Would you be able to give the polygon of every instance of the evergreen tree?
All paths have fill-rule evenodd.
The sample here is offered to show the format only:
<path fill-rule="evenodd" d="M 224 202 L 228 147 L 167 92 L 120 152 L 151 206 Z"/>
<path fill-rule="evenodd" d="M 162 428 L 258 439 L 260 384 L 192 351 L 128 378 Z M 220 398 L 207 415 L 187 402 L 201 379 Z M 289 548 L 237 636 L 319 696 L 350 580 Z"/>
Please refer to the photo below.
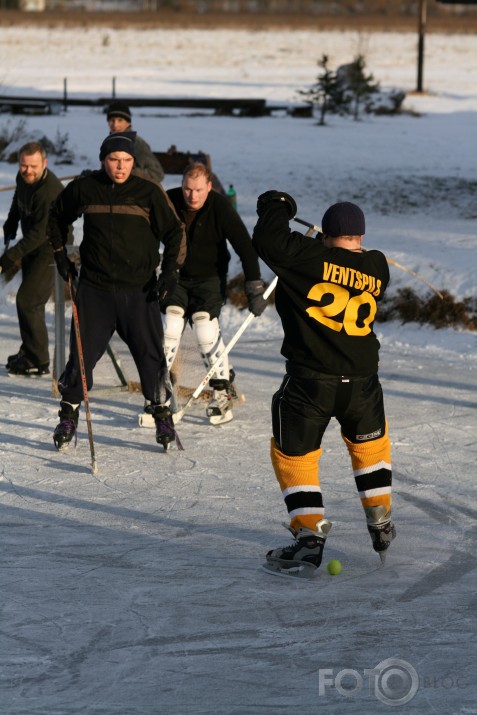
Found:
<path fill-rule="evenodd" d="M 310 88 L 306 90 L 299 90 L 299 94 L 307 97 L 308 102 L 319 109 L 319 120 L 318 124 L 323 126 L 325 123 L 325 116 L 327 112 L 344 113 L 346 102 L 343 91 L 343 86 L 336 73 L 329 69 L 328 64 L 329 60 L 328 56 L 324 54 L 318 62 L 318 66 L 323 69 L 323 73 L 317 77 L 317 82 Z"/>
<path fill-rule="evenodd" d="M 358 55 L 350 64 L 340 67 L 337 72 L 337 79 L 341 86 L 344 93 L 348 100 L 348 106 L 351 106 L 351 113 L 354 119 L 358 120 L 361 108 L 366 105 L 366 101 L 371 95 L 379 91 L 379 83 L 374 81 L 373 75 L 365 73 L 366 62 L 363 55 Z"/>

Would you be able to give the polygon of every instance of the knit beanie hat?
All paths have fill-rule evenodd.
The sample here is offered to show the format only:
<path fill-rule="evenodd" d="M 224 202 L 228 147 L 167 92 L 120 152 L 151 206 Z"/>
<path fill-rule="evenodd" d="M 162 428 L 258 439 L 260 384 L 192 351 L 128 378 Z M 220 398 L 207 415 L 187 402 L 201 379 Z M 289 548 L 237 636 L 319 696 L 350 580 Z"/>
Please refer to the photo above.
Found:
<path fill-rule="evenodd" d="M 350 202 L 340 202 L 329 207 L 323 216 L 322 221 L 322 230 L 323 234 L 333 237 L 344 236 L 362 236 L 365 232 L 365 218 L 363 212 L 359 206 Z"/>
<path fill-rule="evenodd" d="M 120 151 L 129 153 L 131 156 L 135 157 L 135 144 L 136 132 L 117 132 L 109 135 L 103 142 L 100 148 L 100 152 L 99 157 L 101 161 L 105 159 L 105 157 L 111 153 Z"/>
<path fill-rule="evenodd" d="M 108 120 L 114 117 L 120 117 L 126 120 L 130 123 L 131 121 L 131 112 L 127 104 L 121 101 L 116 101 L 111 103 L 108 107 L 107 112 L 107 118 Z"/>

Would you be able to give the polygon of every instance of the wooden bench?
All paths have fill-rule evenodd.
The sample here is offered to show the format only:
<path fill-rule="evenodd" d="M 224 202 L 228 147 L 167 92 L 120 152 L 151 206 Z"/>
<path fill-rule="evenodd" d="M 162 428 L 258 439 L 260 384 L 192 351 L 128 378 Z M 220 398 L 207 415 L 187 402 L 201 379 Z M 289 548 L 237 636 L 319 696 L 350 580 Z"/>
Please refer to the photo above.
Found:
<path fill-rule="evenodd" d="M 33 115 L 58 114 L 61 112 L 62 107 L 60 102 L 53 102 L 49 100 L 31 99 L 24 98 L 2 97 L 0 95 L 0 112 L 15 114 L 29 114 Z"/>

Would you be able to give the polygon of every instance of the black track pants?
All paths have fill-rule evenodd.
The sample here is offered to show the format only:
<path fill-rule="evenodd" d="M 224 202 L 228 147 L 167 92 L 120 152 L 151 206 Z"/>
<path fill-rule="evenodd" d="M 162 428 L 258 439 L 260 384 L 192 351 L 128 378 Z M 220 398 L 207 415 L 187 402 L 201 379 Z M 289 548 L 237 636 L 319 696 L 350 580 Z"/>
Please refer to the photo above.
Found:
<path fill-rule="evenodd" d="M 170 382 L 163 347 L 163 331 L 159 303 L 147 301 L 147 293 L 140 289 L 128 291 L 110 292 L 101 290 L 80 282 L 76 298 L 87 385 L 89 391 L 93 384 L 93 369 L 106 350 L 110 340 L 115 331 L 127 345 L 137 367 L 144 397 L 153 402 L 164 403 L 171 395 Z M 81 402 L 83 396 L 74 326 L 72 321 L 70 339 L 70 356 L 64 372 L 59 381 L 59 387 L 63 400 L 75 404 Z"/>
<path fill-rule="evenodd" d="M 21 349 L 34 364 L 41 365 L 49 363 L 49 352 L 48 335 L 45 318 L 45 306 L 51 295 L 54 276 L 54 262 L 51 250 L 35 252 L 26 256 L 22 259 L 22 281 L 17 293 L 16 304 L 20 334 L 22 342 Z"/>

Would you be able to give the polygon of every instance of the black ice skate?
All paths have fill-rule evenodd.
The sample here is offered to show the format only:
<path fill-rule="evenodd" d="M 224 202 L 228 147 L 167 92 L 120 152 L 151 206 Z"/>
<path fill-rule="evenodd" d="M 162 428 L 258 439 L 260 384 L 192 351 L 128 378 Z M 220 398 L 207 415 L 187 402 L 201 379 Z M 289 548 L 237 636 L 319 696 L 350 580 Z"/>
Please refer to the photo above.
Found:
<path fill-rule="evenodd" d="M 50 374 L 48 363 L 40 364 L 36 364 L 23 354 L 19 354 L 18 357 L 10 356 L 13 359 L 7 362 L 7 368 L 9 375 L 19 376 L 36 377 L 42 376 Z"/>
<path fill-rule="evenodd" d="M 24 355 L 24 351 L 20 348 L 18 352 L 14 354 L 7 357 L 7 362 L 5 366 L 8 370 L 12 363 L 16 362 L 20 357 Z"/>
<path fill-rule="evenodd" d="M 176 434 L 171 411 L 167 406 L 154 405 L 154 419 L 156 427 L 156 442 L 162 445 L 166 452 L 171 443 L 176 442 L 178 448 L 182 450 L 182 446 Z"/>
<path fill-rule="evenodd" d="M 66 450 L 74 437 L 76 446 L 76 436 L 79 413 L 79 407 L 74 408 L 70 403 L 61 401 L 60 404 L 60 409 L 57 415 L 60 417 L 60 421 L 54 431 L 53 440 L 56 448 L 60 451 Z"/>
<path fill-rule="evenodd" d="M 386 512 L 386 507 L 382 505 L 378 506 L 365 508 L 365 510 L 368 530 L 372 540 L 374 550 L 380 555 L 381 561 L 384 564 L 386 552 L 392 541 L 396 536 L 396 530 L 391 518 L 391 512 Z"/>
<path fill-rule="evenodd" d="M 302 578 L 309 578 L 314 576 L 322 561 L 324 545 L 332 524 L 327 519 L 323 519 L 317 523 L 315 531 L 302 527 L 296 531 L 291 527 L 287 527 L 294 536 L 294 543 L 288 546 L 269 551 L 266 556 L 267 561 L 263 566 L 267 571 L 281 575 L 292 576 Z"/>

